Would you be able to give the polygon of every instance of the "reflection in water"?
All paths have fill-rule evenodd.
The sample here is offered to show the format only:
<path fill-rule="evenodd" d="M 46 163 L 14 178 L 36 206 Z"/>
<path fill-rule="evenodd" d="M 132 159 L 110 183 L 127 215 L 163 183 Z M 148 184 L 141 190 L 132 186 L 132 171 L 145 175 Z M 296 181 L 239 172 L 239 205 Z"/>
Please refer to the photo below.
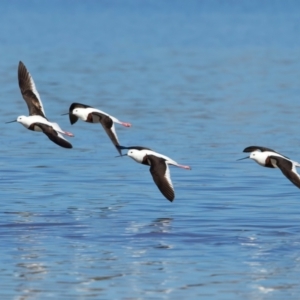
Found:
<path fill-rule="evenodd" d="M 126 227 L 126 231 L 129 233 L 134 234 L 137 236 L 143 236 L 148 235 L 161 236 L 156 234 L 165 233 L 170 233 L 172 229 L 172 224 L 173 218 L 158 218 L 154 220 L 149 224 L 148 224 L 144 222 L 130 222 L 128 226 Z"/>
<path fill-rule="evenodd" d="M 42 232 L 38 232 L 41 227 L 36 225 L 33 220 L 36 215 L 25 212 L 21 212 L 16 214 L 17 220 L 11 225 L 15 225 L 15 234 L 14 238 L 16 239 L 15 243 L 17 247 L 14 252 L 13 259 L 15 263 L 14 270 L 14 276 L 18 278 L 18 285 L 16 289 L 18 293 L 17 299 L 38 299 L 40 294 L 44 292 L 42 285 L 42 281 L 45 280 L 48 275 L 48 271 L 47 264 L 43 258 L 45 254 L 43 247 L 41 247 L 40 239 L 42 238 Z"/>
<path fill-rule="evenodd" d="M 173 218 L 157 218 L 148 226 L 153 228 L 151 232 L 164 233 L 166 233 L 171 232 L 172 228 L 172 224 Z"/>

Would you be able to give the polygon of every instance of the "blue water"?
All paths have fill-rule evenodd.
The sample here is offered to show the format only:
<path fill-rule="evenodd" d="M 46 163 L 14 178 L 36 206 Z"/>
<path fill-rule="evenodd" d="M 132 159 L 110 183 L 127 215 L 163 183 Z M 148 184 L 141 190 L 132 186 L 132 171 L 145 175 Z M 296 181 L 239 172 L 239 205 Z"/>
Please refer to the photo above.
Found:
<path fill-rule="evenodd" d="M 277 170 L 262 168 L 252 161 L 235 161 L 246 155 L 241 151 L 250 144 L 273 148 L 300 162 L 299 114 L 300 110 L 300 5 L 298 1 L 219 1 L 215 0 L 197 1 L 17 1 L 1 1 L 0 36 L 1 145 L 0 160 L 0 299 L 182 299 L 299 299 L 300 285 L 300 191 Z M 129 158 L 114 158 L 118 154 L 100 126 L 81 122 L 71 126 L 65 113 L 72 102 L 86 103 L 107 112 L 123 121 L 133 123 L 131 129 L 116 125 L 120 142 L 125 145 L 144 145 L 192 167 L 192 171 L 170 168 L 176 196 L 172 204 L 162 196 L 153 182 L 148 167 L 136 163 Z M 58 122 L 62 128 L 75 134 L 72 151 L 60 148 L 41 134 L 29 131 L 18 123 L 4 124 L 20 115 L 27 115 L 27 107 L 21 96 L 17 81 L 17 68 L 19 60 L 23 61 L 33 76 L 49 120 Z"/>

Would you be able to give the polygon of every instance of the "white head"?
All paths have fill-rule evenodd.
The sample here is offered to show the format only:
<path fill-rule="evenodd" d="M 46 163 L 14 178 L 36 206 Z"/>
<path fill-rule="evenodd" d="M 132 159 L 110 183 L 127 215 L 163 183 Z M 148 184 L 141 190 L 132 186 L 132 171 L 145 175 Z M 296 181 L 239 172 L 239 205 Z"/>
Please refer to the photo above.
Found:
<path fill-rule="evenodd" d="M 265 162 L 268 155 L 267 153 L 259 151 L 260 150 L 256 150 L 256 151 L 251 152 L 249 158 L 254 160 L 255 161 L 259 164 L 263 166 L 265 165 Z"/>
<path fill-rule="evenodd" d="M 128 156 L 135 160 L 136 162 L 141 163 L 142 163 L 143 159 L 146 154 L 143 151 L 143 150 L 130 149 L 127 154 L 127 156 Z"/>
<path fill-rule="evenodd" d="M 27 116 L 19 116 L 16 121 L 22 124 L 24 127 L 28 128 L 31 124 L 31 122 Z"/>
<path fill-rule="evenodd" d="M 84 121 L 86 121 L 88 114 L 87 115 L 86 109 L 82 108 L 75 108 L 74 110 L 73 108 L 72 114 L 73 114 L 79 118 Z"/>

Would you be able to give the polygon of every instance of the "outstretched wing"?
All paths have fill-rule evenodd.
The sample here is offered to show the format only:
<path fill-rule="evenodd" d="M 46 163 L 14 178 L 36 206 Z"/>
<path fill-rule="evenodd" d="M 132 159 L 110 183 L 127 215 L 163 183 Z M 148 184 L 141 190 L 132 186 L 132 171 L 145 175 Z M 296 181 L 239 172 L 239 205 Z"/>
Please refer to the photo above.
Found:
<path fill-rule="evenodd" d="M 46 118 L 41 99 L 37 90 L 34 82 L 33 79 L 30 74 L 27 70 L 24 64 L 20 61 L 19 63 L 18 72 L 18 77 L 19 85 L 21 92 L 22 95 L 24 99 L 27 104 L 30 116 L 33 115 L 39 115 L 45 118 Z"/>
<path fill-rule="evenodd" d="M 69 116 L 70 122 L 72 125 L 78 121 L 78 117 L 71 112 L 76 108 L 88 108 L 92 107 L 84 104 L 76 103 L 72 103 L 69 108 Z"/>
<path fill-rule="evenodd" d="M 49 139 L 58 145 L 65 148 L 72 148 L 72 146 L 61 134 L 54 130 L 51 126 L 41 123 L 35 123 L 35 126 L 38 126 L 42 131 Z"/>
<path fill-rule="evenodd" d="M 289 160 L 286 159 L 281 157 L 275 156 L 269 156 L 269 158 L 274 166 L 277 166 L 286 177 L 295 185 L 299 188 L 300 188 L 300 181 L 299 174 L 297 173 L 295 165 Z"/>
<path fill-rule="evenodd" d="M 119 143 L 117 135 L 115 129 L 113 121 L 109 116 L 98 112 L 92 112 L 93 117 L 94 116 L 97 116 L 99 119 L 99 121 L 107 134 L 117 149 L 117 150 L 121 156 L 122 155 L 121 151 L 119 148 Z"/>
<path fill-rule="evenodd" d="M 262 151 L 260 152 L 268 151 L 277 153 L 277 152 L 269 148 L 258 146 L 248 146 L 250 147 L 246 147 L 243 151 L 244 152 L 252 152 L 258 150 Z"/>
<path fill-rule="evenodd" d="M 172 202 L 174 200 L 175 196 L 174 190 L 170 176 L 170 171 L 165 159 L 152 155 L 147 155 L 146 158 L 147 159 L 149 164 L 150 164 L 150 172 L 152 176 L 155 183 L 161 192 L 168 200 Z"/>
<path fill-rule="evenodd" d="M 123 146 L 119 146 L 121 145 L 117 146 L 118 149 L 124 150 L 128 149 L 127 150 L 133 149 L 138 150 L 148 150 L 152 151 L 152 149 L 141 146 L 128 146 L 130 147 Z"/>

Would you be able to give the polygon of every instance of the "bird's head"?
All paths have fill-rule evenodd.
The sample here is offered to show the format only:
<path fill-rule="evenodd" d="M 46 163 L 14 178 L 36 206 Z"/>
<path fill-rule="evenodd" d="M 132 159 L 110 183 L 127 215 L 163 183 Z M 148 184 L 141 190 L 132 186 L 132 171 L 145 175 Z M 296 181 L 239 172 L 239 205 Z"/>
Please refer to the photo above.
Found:
<path fill-rule="evenodd" d="M 128 156 L 135 160 L 136 162 L 141 163 L 143 162 L 143 159 L 146 154 L 143 151 L 143 150 L 130 149 L 127 153 L 127 157 Z"/>
<path fill-rule="evenodd" d="M 28 118 L 28 117 L 21 115 L 23 116 L 19 116 L 16 121 L 20 123 L 27 128 L 31 125 L 31 123 Z"/>
<path fill-rule="evenodd" d="M 265 157 L 264 153 L 258 150 L 251 152 L 249 158 L 259 163 L 263 158 L 264 160 L 264 155 Z"/>
<path fill-rule="evenodd" d="M 70 114 L 70 118 L 71 124 L 74 124 L 78 119 L 78 118 L 84 121 L 86 121 L 87 117 L 87 114 L 85 109 L 83 108 L 79 108 L 77 107 L 72 110 Z"/>
<path fill-rule="evenodd" d="M 249 158 L 253 160 L 259 164 L 263 166 L 265 165 L 265 161 L 268 155 L 267 153 L 263 152 L 260 151 L 260 150 L 256 150 L 252 152 L 251 151 L 250 155 L 241 159 L 238 160 L 241 160 Z"/>

